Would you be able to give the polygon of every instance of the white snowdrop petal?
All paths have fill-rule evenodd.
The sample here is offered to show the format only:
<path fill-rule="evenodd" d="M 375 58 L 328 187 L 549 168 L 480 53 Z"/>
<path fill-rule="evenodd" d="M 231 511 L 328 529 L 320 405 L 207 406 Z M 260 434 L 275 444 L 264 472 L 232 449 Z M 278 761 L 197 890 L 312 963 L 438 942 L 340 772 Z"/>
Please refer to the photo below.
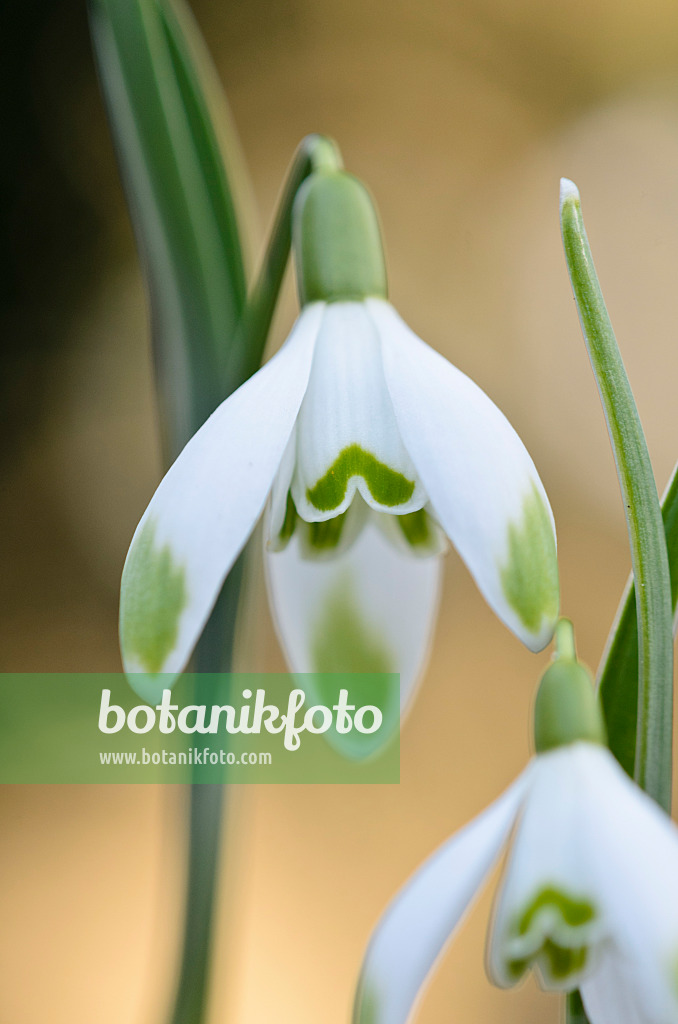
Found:
<path fill-rule="evenodd" d="M 496 984 L 507 987 L 515 984 L 532 965 L 545 988 L 570 990 L 593 969 L 604 927 L 594 876 L 588 857 L 588 831 L 593 825 L 583 792 L 587 784 L 586 761 L 582 756 L 584 744 L 573 744 L 538 756 L 534 761 L 530 787 L 513 841 L 497 903 L 488 956 L 489 970 Z"/>
<path fill-rule="evenodd" d="M 436 558 L 414 558 L 389 542 L 376 525 L 376 513 L 371 513 L 358 536 L 347 548 L 321 560 L 304 557 L 303 523 L 283 552 L 267 552 L 265 560 L 270 601 L 278 633 L 289 664 L 294 672 L 400 672 L 400 707 L 405 708 L 426 662 L 439 599 L 440 585 L 440 560 Z"/>
<path fill-rule="evenodd" d="M 634 990 L 640 1020 L 645 1024 L 675 1024 L 678 1020 L 678 829 L 661 808 L 632 782 L 607 750 L 591 746 L 585 751 L 587 783 L 586 798 L 591 805 L 595 822 L 589 831 L 590 856 L 595 874 L 596 888 L 610 936 L 610 955 L 618 974 L 622 971 Z"/>
<path fill-rule="evenodd" d="M 526 449 L 506 418 L 477 385 L 421 340 L 404 323 L 387 301 L 372 299 L 366 303 L 381 338 L 385 376 L 401 437 L 440 523 L 463 558 L 490 606 L 531 650 L 541 650 L 551 638 L 558 613 L 559 595 L 555 535 L 552 513 L 541 481 Z"/>
<path fill-rule="evenodd" d="M 314 346 L 322 314 L 322 304 L 306 307 L 285 345 L 266 365 L 236 391 L 214 413 L 188 443 L 160 483 L 134 535 L 123 572 L 121 588 L 120 631 L 124 665 L 127 673 L 165 673 L 164 685 L 184 667 L 210 613 L 225 578 L 258 519 L 279 466 L 306 388 Z"/>
<path fill-rule="evenodd" d="M 354 1014 L 354 1024 L 405 1024 L 428 975 L 478 892 L 508 837 L 528 784 L 529 768 L 502 796 L 467 826 L 457 833 L 424 863 L 392 901 L 372 936 L 363 965 Z"/>
<path fill-rule="evenodd" d="M 322 521 L 336 516 L 347 508 L 357 490 L 371 508 L 402 513 L 415 511 L 425 504 L 426 498 L 401 439 L 383 373 L 379 339 L 364 302 L 335 302 L 326 307 L 314 355 L 308 389 L 299 413 L 297 436 L 297 463 L 291 492 L 299 515 L 307 521 Z"/>

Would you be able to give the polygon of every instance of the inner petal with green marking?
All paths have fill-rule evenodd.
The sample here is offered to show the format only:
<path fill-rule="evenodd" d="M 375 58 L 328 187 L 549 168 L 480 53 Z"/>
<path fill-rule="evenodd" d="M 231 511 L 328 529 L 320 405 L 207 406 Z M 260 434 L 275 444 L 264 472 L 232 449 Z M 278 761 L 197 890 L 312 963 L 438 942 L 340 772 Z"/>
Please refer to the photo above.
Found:
<path fill-rule="evenodd" d="M 391 468 L 357 444 L 351 444 L 343 449 L 323 476 L 313 486 L 306 489 L 306 495 L 308 502 L 321 512 L 327 512 L 338 508 L 345 498 L 349 482 L 356 478 L 363 481 L 374 501 L 379 505 L 389 508 L 394 508 L 407 503 L 414 493 L 415 481 L 409 480 L 401 473 Z"/>
<path fill-rule="evenodd" d="M 597 923 L 597 914 L 594 905 L 587 899 L 572 897 L 556 887 L 545 887 L 539 891 L 526 908 L 515 919 L 505 940 L 503 960 L 508 982 L 517 982 L 532 965 L 536 968 L 546 986 L 562 988 L 564 983 L 580 974 L 586 967 L 589 960 L 593 926 Z"/>
<path fill-rule="evenodd" d="M 121 590 L 120 635 L 126 662 L 139 666 L 137 671 L 155 674 L 161 672 L 168 656 L 175 647 L 178 636 L 180 618 L 188 599 L 185 568 L 175 562 L 171 548 L 168 544 L 159 545 L 156 540 L 156 526 L 153 520 L 149 519 L 133 542 L 123 572 Z"/>

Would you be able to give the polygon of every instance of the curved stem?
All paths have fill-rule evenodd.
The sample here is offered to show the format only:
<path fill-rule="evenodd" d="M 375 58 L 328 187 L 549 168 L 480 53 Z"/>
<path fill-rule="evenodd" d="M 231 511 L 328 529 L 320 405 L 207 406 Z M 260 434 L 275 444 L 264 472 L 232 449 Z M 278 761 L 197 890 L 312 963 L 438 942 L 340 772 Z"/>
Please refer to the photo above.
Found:
<path fill-rule="evenodd" d="M 330 138 L 316 134 L 310 134 L 302 140 L 294 156 L 277 206 L 277 210 L 257 279 L 250 293 L 233 349 L 244 361 L 241 371 L 244 380 L 257 370 L 260 365 L 290 253 L 292 225 L 292 211 L 296 195 L 304 180 L 314 171 L 339 169 L 343 165 L 337 145 Z"/>

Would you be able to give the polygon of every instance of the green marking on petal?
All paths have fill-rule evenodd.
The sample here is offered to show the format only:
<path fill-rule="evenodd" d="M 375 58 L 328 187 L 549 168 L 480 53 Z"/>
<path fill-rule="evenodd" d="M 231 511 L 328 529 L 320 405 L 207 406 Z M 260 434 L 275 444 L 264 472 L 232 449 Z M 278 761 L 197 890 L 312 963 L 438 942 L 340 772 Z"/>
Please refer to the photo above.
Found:
<path fill-rule="evenodd" d="M 530 966 L 531 962 L 529 958 L 515 958 L 505 963 L 505 969 L 511 981 L 517 983 L 523 976 Z"/>
<path fill-rule="evenodd" d="M 338 546 L 342 537 L 348 510 L 333 518 L 322 522 L 312 522 L 307 524 L 307 539 L 310 546 L 314 549 L 320 551 L 334 550 Z"/>
<path fill-rule="evenodd" d="M 180 616 L 187 603 L 185 569 L 174 562 L 169 544 L 159 548 L 155 545 L 156 524 L 150 519 L 132 545 L 123 573 L 121 589 L 120 631 L 122 647 L 126 657 L 138 662 L 146 672 L 155 673 L 161 671 L 166 659 L 176 644 Z"/>
<path fill-rule="evenodd" d="M 373 987 L 367 987 L 363 988 L 361 983 L 356 1003 L 355 1011 L 353 1019 L 353 1024 L 378 1024 L 379 1019 L 378 1006 L 378 999 Z"/>
<path fill-rule="evenodd" d="M 506 968 L 510 978 L 515 982 L 519 981 L 533 962 L 540 961 L 551 979 L 561 982 L 580 973 L 586 967 L 589 951 L 587 946 L 568 948 L 559 945 L 550 939 L 546 939 L 540 949 L 533 957 L 513 959 L 507 963 Z"/>
<path fill-rule="evenodd" d="M 349 578 L 343 577 L 330 593 L 314 626 L 311 652 L 314 671 L 325 673 L 391 673 L 396 671 L 392 654 L 382 636 L 367 624 L 361 612 L 359 601 Z"/>
<path fill-rule="evenodd" d="M 508 561 L 501 571 L 501 578 L 504 594 L 511 608 L 516 612 L 524 626 L 532 633 L 538 633 L 544 619 L 555 621 L 559 606 L 559 592 L 558 571 L 555 540 L 552 524 L 544 501 L 533 482 L 530 493 L 525 498 L 520 522 L 508 524 Z"/>
<path fill-rule="evenodd" d="M 281 528 L 278 535 L 278 539 L 283 546 L 291 539 L 295 529 L 297 518 L 297 511 L 290 491 L 288 491 L 286 503 L 285 517 Z"/>
<path fill-rule="evenodd" d="M 545 940 L 542 951 L 549 963 L 550 975 L 554 980 L 563 981 L 577 974 L 583 970 L 587 962 L 589 950 L 587 946 L 572 948 L 561 947 L 551 940 Z"/>
<path fill-rule="evenodd" d="M 401 473 L 392 469 L 355 443 L 342 450 L 335 461 L 325 474 L 312 488 L 307 488 L 306 496 L 318 511 L 330 511 L 338 507 L 344 498 L 349 480 L 355 476 L 363 478 L 374 500 L 385 507 L 395 507 L 409 501 L 414 491 L 415 483 L 409 480 Z"/>
<path fill-rule="evenodd" d="M 399 527 L 408 543 L 413 547 L 421 547 L 428 546 L 432 543 L 433 539 L 429 516 L 426 510 L 423 508 L 416 511 L 397 516 L 396 520 Z"/>
<path fill-rule="evenodd" d="M 545 976 L 546 981 L 560 982 L 580 972 L 586 964 L 590 947 L 581 944 L 582 935 L 576 935 L 576 929 L 588 926 L 596 919 L 596 910 L 588 900 L 574 898 L 553 887 L 544 887 L 533 899 L 514 925 L 515 938 L 509 939 L 509 945 L 519 949 L 538 941 L 538 947 L 530 949 L 527 955 L 511 958 L 504 964 L 510 980 L 517 982 L 532 964 L 538 964 Z M 562 933 L 555 939 L 552 934 L 545 934 L 546 928 L 550 931 L 562 932 L 563 927 L 570 930 L 573 938 L 579 938 L 580 945 L 564 945 Z M 539 922 L 538 918 L 544 910 L 555 911 L 559 924 L 549 920 Z M 529 934 L 534 926 L 536 933 L 531 939 Z"/>
<path fill-rule="evenodd" d="M 595 910 L 592 904 L 585 900 L 577 900 L 552 887 L 547 887 L 540 891 L 522 915 L 518 923 L 518 934 L 523 935 L 527 934 L 537 914 L 546 907 L 552 908 L 556 910 L 565 924 L 571 927 L 582 926 L 591 922 L 595 916 Z"/>

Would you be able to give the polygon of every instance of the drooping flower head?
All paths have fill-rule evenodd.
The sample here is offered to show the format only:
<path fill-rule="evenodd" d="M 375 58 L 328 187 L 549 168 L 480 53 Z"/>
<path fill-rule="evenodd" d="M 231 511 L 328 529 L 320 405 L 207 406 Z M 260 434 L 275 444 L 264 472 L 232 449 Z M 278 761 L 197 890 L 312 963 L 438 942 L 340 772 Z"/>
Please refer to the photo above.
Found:
<path fill-rule="evenodd" d="M 302 313 L 279 353 L 218 408 L 185 448 L 159 486 L 136 531 L 123 572 L 121 599 L 121 643 L 126 671 L 176 674 L 184 668 L 227 575 L 264 509 L 268 583 L 279 632 L 291 667 L 296 671 L 400 672 L 403 702 L 423 662 L 438 600 L 440 557 L 449 538 L 461 554 L 490 605 L 532 650 L 541 649 L 551 637 L 558 608 L 558 583 L 553 518 L 541 481 L 523 444 L 500 411 L 474 383 L 413 334 L 388 302 L 385 265 L 378 221 L 369 193 L 357 179 L 339 169 L 314 172 L 300 189 L 294 207 L 293 244 Z"/>
<path fill-rule="evenodd" d="M 542 680 L 535 711 L 537 755 L 507 792 L 440 848 L 411 878 L 383 915 L 367 950 L 356 1002 L 354 1024 L 406 1024 L 423 985 L 507 843 L 508 857 L 488 941 L 487 967 L 492 981 L 503 988 L 514 985 L 532 968 L 543 988 L 558 991 L 580 989 L 591 1024 L 674 1024 L 678 1019 L 678 830 L 663 811 L 627 777 L 604 744 L 604 726 L 589 674 L 573 657 L 559 657 Z"/>

